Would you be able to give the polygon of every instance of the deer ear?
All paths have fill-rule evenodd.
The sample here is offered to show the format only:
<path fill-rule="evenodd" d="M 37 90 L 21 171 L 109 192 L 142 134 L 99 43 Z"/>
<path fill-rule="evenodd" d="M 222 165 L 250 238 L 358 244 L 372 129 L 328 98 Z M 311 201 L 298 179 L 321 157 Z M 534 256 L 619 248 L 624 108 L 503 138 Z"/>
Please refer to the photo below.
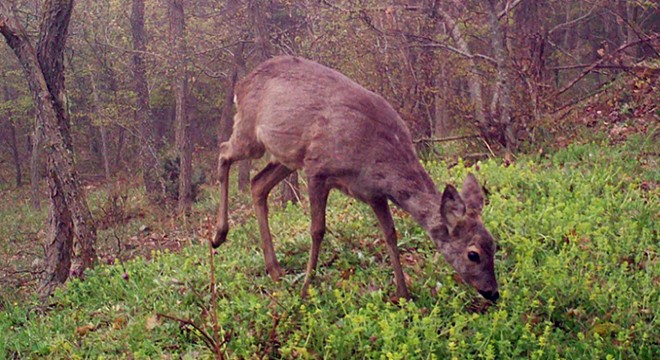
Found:
<path fill-rule="evenodd" d="M 453 186 L 448 184 L 445 188 L 442 196 L 441 211 L 441 216 L 444 223 L 450 232 L 465 215 L 466 211 L 466 207 L 464 202 L 457 190 Z"/>
<path fill-rule="evenodd" d="M 461 196 L 465 203 L 468 208 L 473 211 L 479 214 L 481 213 L 484 205 L 484 195 L 482 189 L 480 185 L 473 174 L 469 173 L 464 181 L 463 186 L 461 192 Z"/>

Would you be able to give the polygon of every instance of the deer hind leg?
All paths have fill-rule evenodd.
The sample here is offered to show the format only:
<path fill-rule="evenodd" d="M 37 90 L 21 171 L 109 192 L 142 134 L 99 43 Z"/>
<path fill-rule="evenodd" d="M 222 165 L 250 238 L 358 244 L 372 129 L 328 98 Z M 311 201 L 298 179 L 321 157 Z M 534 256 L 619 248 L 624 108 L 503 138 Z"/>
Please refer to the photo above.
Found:
<path fill-rule="evenodd" d="M 277 162 L 271 162 L 253 178 L 251 183 L 251 187 L 255 211 L 259 227 L 262 240 L 262 247 L 267 271 L 274 281 L 279 280 L 283 272 L 277 260 L 272 242 L 272 238 L 268 222 L 268 213 L 267 198 L 272 188 L 294 171 Z"/>
<path fill-rule="evenodd" d="M 228 217 L 228 200 L 229 174 L 230 168 L 233 162 L 249 158 L 257 158 L 263 155 L 264 151 L 260 146 L 246 147 L 236 146 L 236 142 L 237 137 L 233 136 L 230 140 L 221 144 L 220 148 L 219 163 L 218 168 L 220 192 L 220 201 L 216 226 L 216 231 L 212 243 L 213 247 L 216 248 L 225 242 L 229 230 Z M 256 141 L 252 143 L 256 144 Z"/>
<path fill-rule="evenodd" d="M 319 179 L 311 176 L 308 181 L 310 207 L 311 209 L 311 231 L 312 244 L 304 282 L 301 293 L 302 298 L 307 296 L 310 282 L 314 274 L 318 260 L 320 248 L 326 229 L 326 210 L 328 194 L 330 190 L 323 179 Z"/>
<path fill-rule="evenodd" d="M 405 282 L 405 278 L 401 267 L 395 227 L 387 201 L 385 198 L 379 198 L 370 202 L 370 205 L 375 213 L 385 237 L 394 273 L 396 285 L 396 297 L 409 299 L 408 291 Z"/>

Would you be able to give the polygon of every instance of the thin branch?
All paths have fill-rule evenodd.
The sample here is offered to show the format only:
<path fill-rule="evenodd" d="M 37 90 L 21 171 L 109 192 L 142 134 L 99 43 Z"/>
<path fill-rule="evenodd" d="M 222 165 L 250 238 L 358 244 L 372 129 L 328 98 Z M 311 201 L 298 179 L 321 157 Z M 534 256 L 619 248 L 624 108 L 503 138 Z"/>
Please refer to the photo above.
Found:
<path fill-rule="evenodd" d="M 626 26 L 630 28 L 640 40 L 643 40 L 644 36 L 648 36 L 649 35 L 643 33 L 639 30 L 625 18 L 623 17 L 619 14 L 606 7 L 603 7 L 605 10 L 615 16 L 619 21 L 623 22 Z M 655 53 L 656 57 L 660 56 L 660 55 L 656 49 L 652 46 L 650 46 L 652 51 Z"/>
<path fill-rule="evenodd" d="M 648 68 L 643 66 L 636 65 L 630 66 L 622 65 L 606 64 L 602 64 L 604 65 L 599 65 L 595 68 L 602 69 L 618 69 L 627 70 L 639 68 L 641 69 Z M 580 69 L 589 67 L 594 64 L 576 64 L 574 65 L 559 66 L 553 67 L 548 67 L 547 70 L 554 70 L 558 71 Z"/>
<path fill-rule="evenodd" d="M 419 44 L 418 46 L 426 48 L 440 48 L 448 50 L 466 58 L 472 59 L 476 58 L 477 59 L 481 59 L 489 62 L 493 64 L 497 64 L 496 60 L 486 55 L 480 54 L 469 54 L 449 45 L 438 43 L 431 43 L 427 44 Z"/>
<path fill-rule="evenodd" d="M 215 79 L 225 79 L 229 76 L 224 72 L 220 71 L 214 72 L 201 64 L 200 64 L 193 62 L 192 65 L 195 68 L 201 71 L 205 75 L 210 78 Z"/>
<path fill-rule="evenodd" d="M 442 138 L 421 138 L 413 141 L 413 143 L 434 142 L 444 142 L 455 141 L 480 137 L 480 135 L 476 134 L 470 134 L 472 135 L 467 135 L 457 136 Z"/>
<path fill-rule="evenodd" d="M 469 59 L 476 59 L 474 58 L 485 60 L 493 64 L 496 64 L 496 60 L 486 55 L 477 53 L 475 54 L 471 54 L 450 45 L 444 44 L 446 43 L 441 43 L 429 37 L 412 34 L 406 34 L 406 36 L 412 38 L 419 42 L 421 39 L 427 43 L 420 43 L 417 46 L 428 48 L 442 48 L 453 52 L 459 55 Z"/>
<path fill-rule="evenodd" d="M 570 26 L 579 22 L 586 19 L 591 16 L 592 13 L 595 8 L 595 6 L 593 6 L 586 14 L 573 20 L 569 21 L 565 23 L 559 24 L 554 27 L 548 31 L 548 34 L 552 34 L 555 31 L 561 29 L 565 27 Z"/>
<path fill-rule="evenodd" d="M 624 44 L 606 56 L 594 63 L 586 69 L 577 77 L 553 95 L 555 97 L 561 95 L 572 87 L 589 73 L 595 69 L 599 66 L 604 62 L 609 60 L 616 54 L 628 48 L 629 47 L 637 45 L 641 43 L 650 42 L 654 41 L 660 38 L 660 34 L 656 34 L 648 38 L 643 39 L 633 42 Z"/>
<path fill-rule="evenodd" d="M 580 97 L 571 101 L 552 111 L 551 114 L 555 114 L 567 108 L 575 105 L 604 91 L 608 89 L 607 85 L 611 84 L 614 78 L 602 83 L 597 89 L 582 97 Z M 566 115 L 567 114 L 563 114 L 562 118 Z"/>
<path fill-rule="evenodd" d="M 515 0 L 514 2 L 510 4 L 507 2 L 506 6 L 505 4 L 505 9 L 498 14 L 498 20 L 507 15 L 510 10 L 512 10 L 519 5 L 522 1 L 523 0 Z"/>
<path fill-rule="evenodd" d="M 352 12 L 351 10 L 343 8 L 337 5 L 330 3 L 329 2 L 325 0 L 321 0 L 321 4 L 322 3 L 336 10 L 337 10 L 348 13 Z"/>
<path fill-rule="evenodd" d="M 168 58 L 156 53 L 145 51 L 140 51 L 126 48 L 112 44 L 107 42 L 103 42 L 99 41 L 100 42 L 96 42 L 100 45 L 105 46 L 131 54 L 141 54 L 151 56 L 157 58 L 161 60 L 168 61 Z"/>
<path fill-rule="evenodd" d="M 563 48 L 556 44 L 548 38 L 547 37 L 547 42 L 552 46 L 559 50 L 560 52 L 574 60 L 575 62 L 579 62 L 579 61 L 576 56 L 573 55 Z"/>
<path fill-rule="evenodd" d="M 220 46 L 206 49 L 194 52 L 192 54 L 196 56 L 209 54 L 207 53 L 223 50 L 227 50 L 232 48 L 238 45 L 245 44 L 250 44 L 254 43 L 253 41 L 249 40 L 239 40 L 234 42 Z"/>
<path fill-rule="evenodd" d="M 186 319 L 184 319 L 169 315 L 161 313 L 157 313 L 156 316 L 179 322 L 182 327 L 187 326 L 191 327 L 196 330 L 201 334 L 201 337 L 205 344 L 211 349 L 216 349 L 216 341 L 197 325 L 193 321 Z"/>
<path fill-rule="evenodd" d="M 400 9 L 408 11 L 418 11 L 426 9 L 424 6 L 416 5 L 409 5 L 401 4 L 397 5 L 393 4 L 394 5 L 382 6 L 376 6 L 364 9 L 370 11 L 390 11 L 394 9 Z M 335 4 L 333 4 L 325 0 L 321 0 L 320 2 L 332 8 L 340 11 L 350 13 L 358 11 L 352 10 L 341 7 Z M 519 2 L 520 0 L 516 0 Z"/>

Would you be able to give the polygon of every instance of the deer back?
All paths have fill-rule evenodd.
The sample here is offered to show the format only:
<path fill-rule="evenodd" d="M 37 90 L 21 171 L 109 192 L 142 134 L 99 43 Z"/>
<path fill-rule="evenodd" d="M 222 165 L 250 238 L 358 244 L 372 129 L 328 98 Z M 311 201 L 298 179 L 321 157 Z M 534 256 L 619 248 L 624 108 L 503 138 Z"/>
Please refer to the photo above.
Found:
<path fill-rule="evenodd" d="M 245 127 L 252 141 L 256 141 L 276 159 L 291 169 L 304 168 L 308 175 L 322 175 L 348 181 L 360 181 L 368 187 L 387 187 L 392 184 L 372 184 L 385 179 L 388 172 L 409 172 L 411 166 L 418 164 L 409 131 L 394 109 L 380 96 L 364 88 L 337 71 L 305 59 L 288 56 L 274 58 L 260 65 L 237 85 L 237 106 L 238 110 L 235 132 Z"/>

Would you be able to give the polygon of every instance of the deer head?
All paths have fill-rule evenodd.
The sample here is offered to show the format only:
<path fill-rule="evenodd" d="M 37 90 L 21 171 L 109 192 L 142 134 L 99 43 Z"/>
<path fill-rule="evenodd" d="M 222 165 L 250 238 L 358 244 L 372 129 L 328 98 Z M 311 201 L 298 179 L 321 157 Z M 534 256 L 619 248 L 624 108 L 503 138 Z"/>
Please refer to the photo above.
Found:
<path fill-rule="evenodd" d="M 466 283 L 472 285 L 483 297 L 495 302 L 499 297 L 498 287 L 494 269 L 494 260 L 495 246 L 493 238 L 483 224 L 481 217 L 484 201 L 483 191 L 473 175 L 469 174 L 465 180 L 460 194 L 452 185 L 447 185 L 443 193 L 440 211 L 443 224 L 441 230 L 431 235 L 438 249 Z"/>

